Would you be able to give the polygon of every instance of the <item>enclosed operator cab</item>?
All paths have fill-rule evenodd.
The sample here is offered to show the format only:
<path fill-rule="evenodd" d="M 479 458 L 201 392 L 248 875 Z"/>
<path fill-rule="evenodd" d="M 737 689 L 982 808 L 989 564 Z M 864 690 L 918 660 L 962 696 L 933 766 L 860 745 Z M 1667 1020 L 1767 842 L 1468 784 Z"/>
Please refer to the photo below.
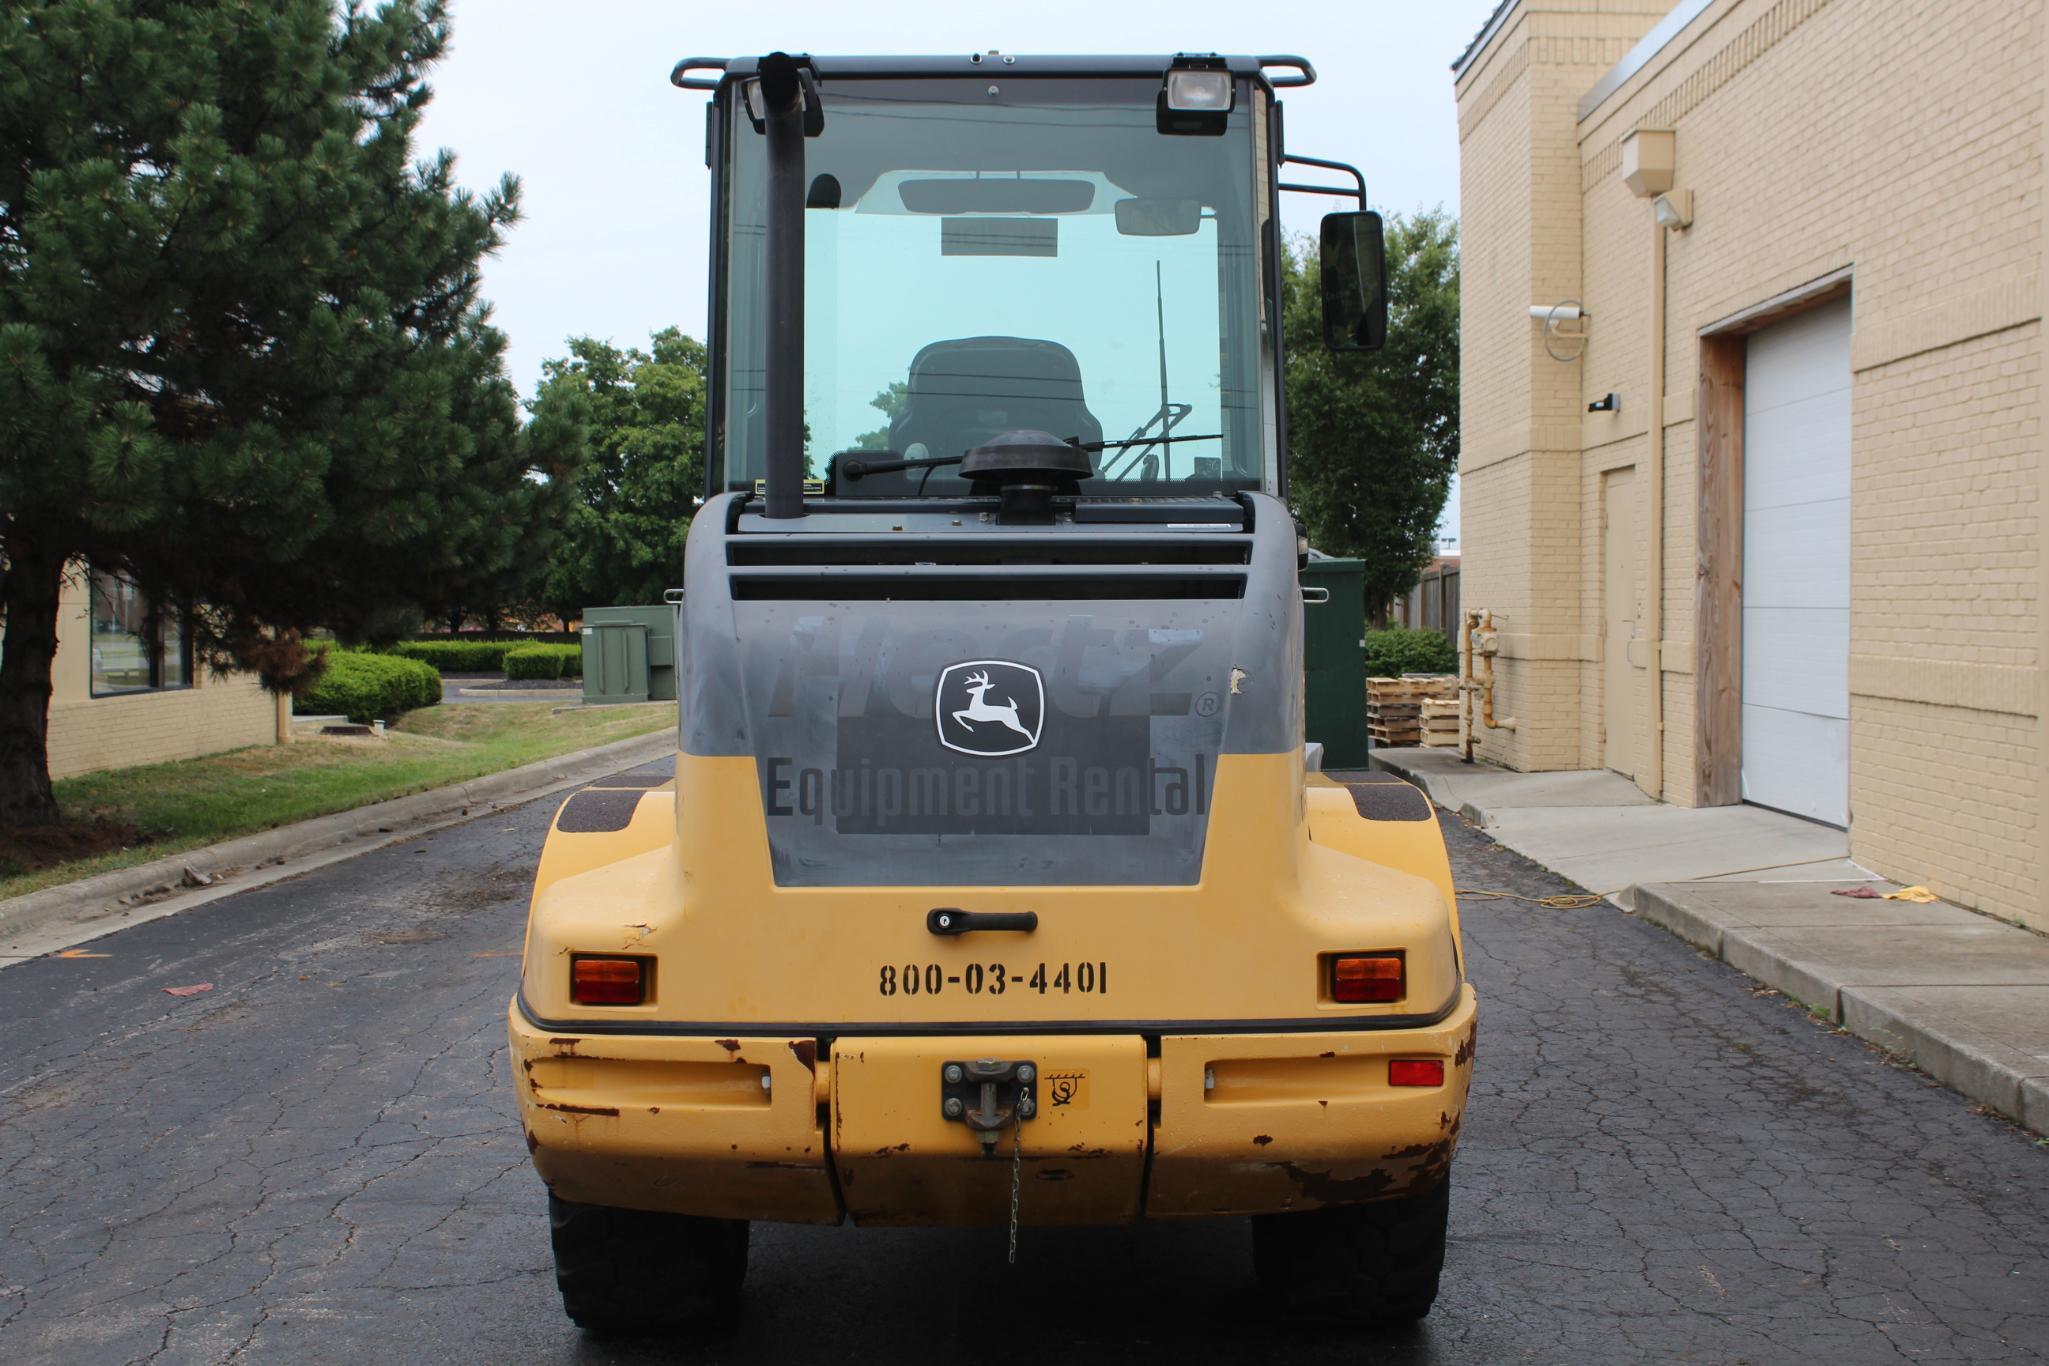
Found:
<path fill-rule="evenodd" d="M 1331 781 L 1304 764 L 1301 535 L 1285 501 L 1278 200 L 1284 158 L 1276 90 L 1314 79 L 1294 58 L 789 58 L 681 63 L 676 84 L 710 91 L 706 145 L 713 186 L 709 491 L 688 535 L 679 618 L 680 737 L 673 781 L 627 777 L 574 794 L 558 811 L 537 871 L 511 1036 L 526 1140 L 550 1194 L 559 1277 L 569 1313 L 588 1326 L 690 1328 L 734 1311 L 752 1220 L 1010 1227 L 1076 1224 L 1253 1215 L 1258 1276 L 1293 1310 L 1384 1320 L 1419 1318 L 1437 1292 L 1449 1171 L 1470 1080 L 1476 1022 L 1445 851 L 1427 799 L 1394 780 Z M 1360 207 L 1325 218 L 1320 244 L 1327 340 L 1343 350 L 1374 347 L 1385 329 L 1380 224 Z"/>

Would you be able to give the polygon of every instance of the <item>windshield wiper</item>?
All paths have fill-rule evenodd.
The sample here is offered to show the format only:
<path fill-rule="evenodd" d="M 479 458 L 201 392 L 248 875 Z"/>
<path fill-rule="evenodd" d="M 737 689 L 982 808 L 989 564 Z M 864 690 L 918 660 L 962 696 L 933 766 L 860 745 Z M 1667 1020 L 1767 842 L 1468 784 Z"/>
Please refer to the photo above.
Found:
<path fill-rule="evenodd" d="M 924 470 L 924 476 L 920 479 L 917 495 L 922 498 L 932 470 L 962 464 L 966 455 L 903 457 L 891 451 L 881 451 L 876 459 L 848 458 L 854 452 L 841 452 L 836 455 L 832 467 L 837 480 L 854 483 L 868 476 L 910 470 Z M 1098 440 L 1086 441 L 1074 436 L 1064 437 L 1064 443 L 1080 450 L 1093 452 L 1130 447 L 1197 441 L 1221 440 L 1222 433 L 1202 434 L 1140 436 L 1118 440 Z"/>
<path fill-rule="evenodd" d="M 868 475 L 915 469 L 932 469 L 961 463 L 965 455 L 906 458 L 884 451 L 889 458 L 876 460 L 850 459 L 837 464 L 837 474 L 850 481 L 856 481 Z"/>
<path fill-rule="evenodd" d="M 847 458 L 859 454 L 855 452 L 841 452 L 834 456 L 832 468 L 835 480 L 851 484 L 871 475 L 918 469 L 925 471 L 919 480 L 916 497 L 923 498 L 932 472 L 936 469 L 962 463 L 966 454 L 946 456 L 906 457 L 884 449 L 877 459 Z"/>
<path fill-rule="evenodd" d="M 1211 434 L 1166 435 L 1133 437 L 1121 440 L 1102 440 L 1085 442 L 1073 437 L 1066 438 L 1068 443 L 1084 450 L 1096 451 L 1113 448 L 1156 445 L 1194 441 L 1221 440 L 1222 434 Z"/>

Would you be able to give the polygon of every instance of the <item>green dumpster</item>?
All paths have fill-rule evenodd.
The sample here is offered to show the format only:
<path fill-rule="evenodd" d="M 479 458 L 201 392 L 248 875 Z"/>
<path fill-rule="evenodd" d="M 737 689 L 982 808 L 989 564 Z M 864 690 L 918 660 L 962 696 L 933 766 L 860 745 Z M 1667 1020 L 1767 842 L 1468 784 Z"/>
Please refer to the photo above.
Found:
<path fill-rule="evenodd" d="M 1368 763 L 1368 738 L 1365 705 L 1363 562 L 1359 560 L 1312 557 L 1300 573 L 1304 594 L 1306 740 L 1323 744 L 1323 765 L 1326 770 L 1364 769 Z"/>
<path fill-rule="evenodd" d="M 676 607 L 664 604 L 586 609 L 582 627 L 584 703 L 590 705 L 676 699 L 675 641 Z"/>

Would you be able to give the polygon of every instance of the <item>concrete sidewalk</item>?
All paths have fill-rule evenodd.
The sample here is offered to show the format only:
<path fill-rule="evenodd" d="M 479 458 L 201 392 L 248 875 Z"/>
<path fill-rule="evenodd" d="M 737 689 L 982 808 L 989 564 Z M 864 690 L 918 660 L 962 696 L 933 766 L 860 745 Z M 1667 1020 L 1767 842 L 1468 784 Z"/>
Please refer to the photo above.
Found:
<path fill-rule="evenodd" d="M 1652 801 L 1629 779 L 1604 770 L 1520 774 L 1479 763 L 1465 764 L 1449 749 L 1404 748 L 1373 751 L 1373 762 L 1416 782 L 1439 804 L 1484 828 L 1493 839 L 1626 908 L 1633 908 L 1634 889 L 1643 884 L 1730 878 L 1771 881 L 1868 880 L 1873 875 L 1849 861 L 1846 832 L 1757 807 L 1681 808 Z"/>
<path fill-rule="evenodd" d="M 1955 906 L 1834 896 L 1836 888 L 1894 888 L 1848 860 L 1846 833 L 1752 806 L 1688 809 L 1653 803 L 1628 779 L 1604 770 L 1525 774 L 1460 761 L 1450 749 L 1376 749 L 1373 764 L 1404 776 L 1503 845 L 1652 921 L 1980 1102 L 2039 1131 L 2049 1132 L 2049 939 Z"/>

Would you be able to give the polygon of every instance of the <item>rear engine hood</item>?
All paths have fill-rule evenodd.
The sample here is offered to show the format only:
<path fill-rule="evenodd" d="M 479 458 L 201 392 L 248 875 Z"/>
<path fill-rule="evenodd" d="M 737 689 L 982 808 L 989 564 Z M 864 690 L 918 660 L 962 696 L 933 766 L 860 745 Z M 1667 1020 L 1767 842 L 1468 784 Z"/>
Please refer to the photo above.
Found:
<path fill-rule="evenodd" d="M 688 548 L 680 682 L 685 755 L 754 759 L 777 885 L 1189 885 L 1200 878 L 1219 755 L 1285 753 L 1301 744 L 1301 621 L 1293 521 L 1275 500 L 1253 495 L 1169 505 L 1084 503 L 1075 520 L 1048 527 L 1002 526 L 966 505 L 876 511 L 845 503 L 797 521 L 765 521 L 734 496 L 712 500 L 694 522 Z"/>

